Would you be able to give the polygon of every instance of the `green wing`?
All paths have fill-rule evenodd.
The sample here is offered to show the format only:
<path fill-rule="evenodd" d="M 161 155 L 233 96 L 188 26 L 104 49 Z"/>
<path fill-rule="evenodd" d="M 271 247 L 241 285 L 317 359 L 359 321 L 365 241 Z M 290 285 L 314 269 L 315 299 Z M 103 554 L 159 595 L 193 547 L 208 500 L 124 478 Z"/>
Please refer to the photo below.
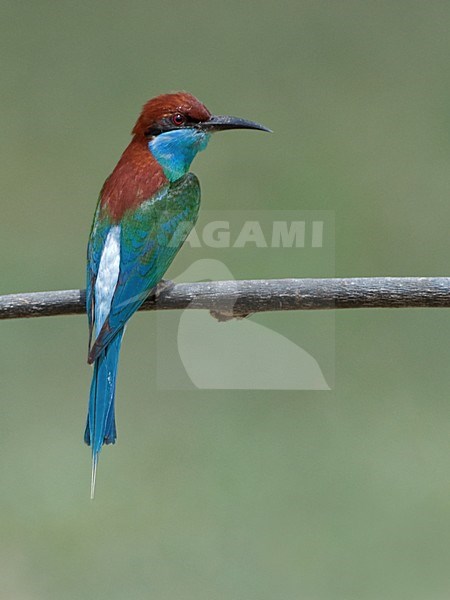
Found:
<path fill-rule="evenodd" d="M 118 279 L 111 302 L 109 313 L 92 347 L 89 357 L 89 363 L 93 361 L 123 327 L 132 314 L 139 308 L 150 292 L 162 278 L 195 223 L 197 219 L 200 201 L 200 188 L 198 180 L 193 174 L 189 174 L 176 182 L 163 188 L 151 198 L 145 201 L 136 209 L 125 214 L 120 223 L 120 266 Z M 92 295 L 94 288 L 91 284 Z"/>

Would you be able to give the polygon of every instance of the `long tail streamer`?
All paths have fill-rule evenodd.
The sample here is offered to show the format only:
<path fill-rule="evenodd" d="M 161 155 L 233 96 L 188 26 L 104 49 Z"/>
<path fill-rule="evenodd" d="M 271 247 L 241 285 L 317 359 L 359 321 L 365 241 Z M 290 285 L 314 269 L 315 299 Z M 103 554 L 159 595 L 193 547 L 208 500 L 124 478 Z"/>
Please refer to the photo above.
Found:
<path fill-rule="evenodd" d="M 94 370 L 91 384 L 87 423 L 84 438 L 85 442 L 92 447 L 91 499 L 94 498 L 97 467 L 99 454 L 103 444 L 114 444 L 116 439 L 115 410 L 115 392 L 117 368 L 123 332 L 122 329 L 113 339 L 96 360 L 94 364 Z"/>

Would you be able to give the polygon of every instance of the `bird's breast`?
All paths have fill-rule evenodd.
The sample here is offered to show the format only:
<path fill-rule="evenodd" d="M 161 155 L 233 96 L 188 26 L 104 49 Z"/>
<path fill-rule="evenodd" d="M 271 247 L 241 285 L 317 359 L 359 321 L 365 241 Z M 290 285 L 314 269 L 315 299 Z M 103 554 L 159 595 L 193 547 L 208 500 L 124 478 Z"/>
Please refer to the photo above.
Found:
<path fill-rule="evenodd" d="M 104 184 L 101 194 L 101 203 L 102 209 L 106 210 L 113 223 L 119 223 L 127 211 L 137 208 L 141 203 L 150 198 L 168 183 L 162 167 L 148 149 L 146 141 L 140 142 L 133 140 L 127 148 L 111 174 Z"/>

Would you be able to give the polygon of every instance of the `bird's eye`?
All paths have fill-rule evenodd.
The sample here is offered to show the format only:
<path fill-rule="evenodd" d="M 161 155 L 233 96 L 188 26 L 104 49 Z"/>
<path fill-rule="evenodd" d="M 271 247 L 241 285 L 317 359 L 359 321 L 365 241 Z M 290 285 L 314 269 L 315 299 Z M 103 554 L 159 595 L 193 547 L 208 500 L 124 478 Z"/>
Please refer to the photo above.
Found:
<path fill-rule="evenodd" d="M 178 113 L 172 116 L 172 121 L 174 125 L 179 126 L 185 123 L 186 119 L 186 117 L 182 114 Z"/>

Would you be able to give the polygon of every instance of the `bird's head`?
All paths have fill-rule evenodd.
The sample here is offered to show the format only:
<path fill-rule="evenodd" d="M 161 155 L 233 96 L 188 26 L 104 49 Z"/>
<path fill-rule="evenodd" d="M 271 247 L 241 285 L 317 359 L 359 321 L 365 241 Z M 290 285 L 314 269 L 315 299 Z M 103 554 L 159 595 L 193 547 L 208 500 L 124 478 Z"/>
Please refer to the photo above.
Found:
<path fill-rule="evenodd" d="M 197 153 L 206 148 L 211 133 L 228 129 L 253 129 L 265 131 L 271 131 L 262 125 L 245 119 L 229 116 L 215 116 L 197 99 L 189 93 L 183 92 L 159 95 L 145 104 L 132 132 L 136 139 L 145 140 L 150 151 L 162 167 L 167 178 L 171 181 L 175 181 L 184 175 L 189 169 L 191 163 Z"/>

